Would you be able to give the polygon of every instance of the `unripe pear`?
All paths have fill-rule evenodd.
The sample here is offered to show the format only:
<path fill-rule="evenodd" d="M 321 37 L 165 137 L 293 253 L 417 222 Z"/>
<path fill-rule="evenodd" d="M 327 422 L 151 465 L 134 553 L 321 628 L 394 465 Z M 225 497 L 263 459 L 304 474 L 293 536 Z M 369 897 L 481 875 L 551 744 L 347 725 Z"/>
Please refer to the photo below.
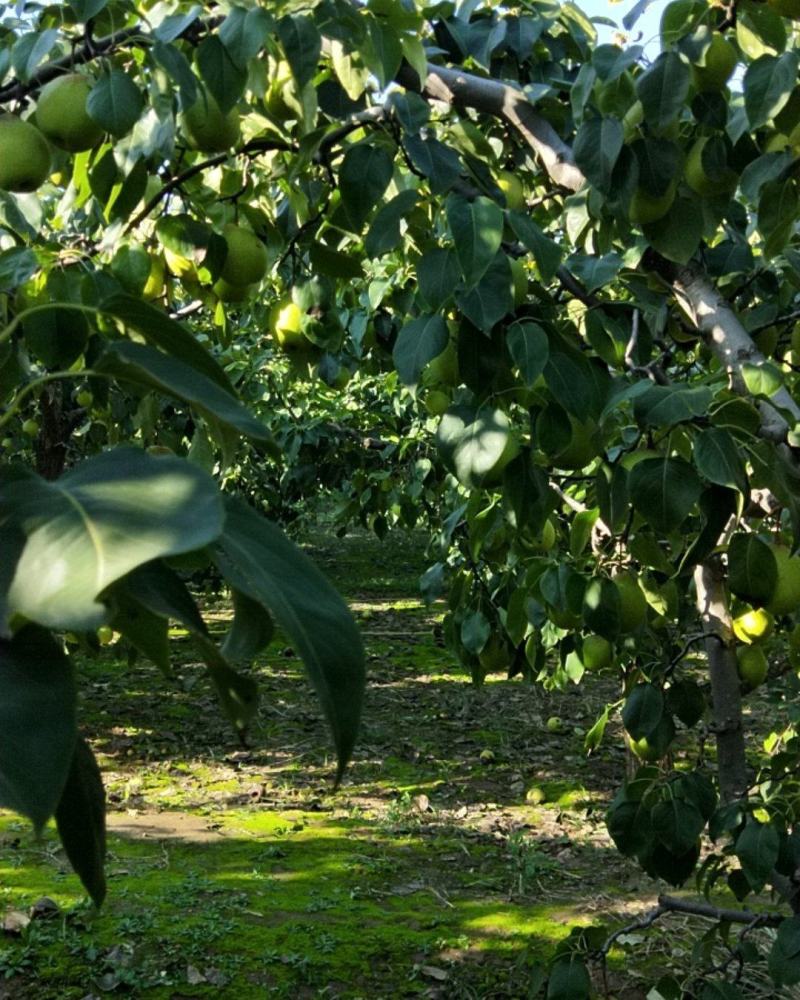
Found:
<path fill-rule="evenodd" d="M 92 89 L 92 81 L 82 74 L 71 73 L 56 78 L 45 85 L 40 94 L 36 109 L 36 123 L 40 130 L 55 146 L 73 153 L 92 149 L 102 141 L 104 130 L 87 112 L 87 100 Z"/>
<path fill-rule="evenodd" d="M 0 190 L 23 193 L 35 191 L 48 177 L 51 167 L 50 149 L 44 136 L 34 125 L 11 114 L 2 114 L 0 118 Z"/>

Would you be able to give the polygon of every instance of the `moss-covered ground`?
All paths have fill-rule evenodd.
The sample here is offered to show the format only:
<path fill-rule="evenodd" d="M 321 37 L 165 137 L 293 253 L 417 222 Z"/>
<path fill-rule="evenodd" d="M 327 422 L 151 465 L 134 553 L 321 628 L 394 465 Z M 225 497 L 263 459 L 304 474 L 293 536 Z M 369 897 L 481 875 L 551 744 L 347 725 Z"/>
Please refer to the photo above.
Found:
<path fill-rule="evenodd" d="M 658 888 L 614 850 L 603 824 L 604 805 L 623 777 L 624 757 L 617 738 L 587 759 L 581 737 L 613 690 L 588 697 L 579 688 L 550 695 L 497 674 L 481 690 L 472 687 L 441 644 L 436 627 L 443 608 L 426 608 L 418 599 L 418 578 L 425 565 L 422 540 L 407 536 L 395 541 L 312 539 L 313 554 L 350 600 L 362 628 L 368 655 L 369 684 L 362 737 L 342 789 L 332 795 L 330 744 L 315 698 L 287 638 L 278 636 L 254 667 L 263 690 L 261 715 L 243 747 L 230 732 L 187 641 L 176 636 L 175 679 L 169 682 L 145 661 L 129 666 L 109 651 L 79 663 L 82 726 L 103 766 L 109 801 L 109 896 L 99 914 L 88 905 L 51 829 L 37 842 L 24 822 L 0 812 L 0 911 L 26 912 L 43 895 L 55 901 L 58 911 L 30 923 L 22 935 L 0 937 L 0 999 L 75 1000 L 118 994 L 176 1000 L 193 997 L 250 998 L 527 997 L 531 970 L 575 924 L 625 921 L 651 904 Z M 676 960 L 676 943 L 656 933 L 634 966 L 620 949 L 612 953 L 606 980 L 612 997 L 645 997 L 653 970 Z M 565 720 L 560 732 L 548 732 L 544 721 L 554 714 Z M 222 626 L 226 604 L 222 598 L 211 606 Z"/>

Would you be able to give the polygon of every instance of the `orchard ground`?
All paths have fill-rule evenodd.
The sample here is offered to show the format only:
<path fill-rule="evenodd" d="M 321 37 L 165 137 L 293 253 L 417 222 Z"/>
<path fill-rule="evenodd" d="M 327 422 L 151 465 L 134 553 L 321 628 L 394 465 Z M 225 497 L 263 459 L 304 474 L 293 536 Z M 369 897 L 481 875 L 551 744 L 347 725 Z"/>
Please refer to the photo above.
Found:
<path fill-rule="evenodd" d="M 50 827 L 38 843 L 25 822 L 0 812 L 0 908 L 8 928 L 45 895 L 60 909 L 0 938 L 0 999 L 64 1000 L 120 994 L 177 1000 L 191 997 L 526 998 L 531 971 L 575 925 L 602 922 L 618 928 L 648 910 L 662 889 L 616 851 L 604 828 L 604 806 L 624 776 L 625 762 L 618 721 L 595 756 L 585 757 L 582 738 L 606 702 L 617 697 L 613 678 L 552 694 L 494 674 L 483 689 L 473 689 L 437 636 L 442 608 L 421 605 L 416 582 L 425 565 L 422 538 L 404 535 L 381 543 L 366 535 L 339 539 L 312 537 L 310 549 L 348 598 L 359 620 L 368 653 L 369 683 L 363 731 L 344 786 L 332 795 L 328 735 L 299 660 L 280 635 L 255 665 L 262 693 L 262 711 L 245 748 L 231 735 L 185 637 L 176 633 L 175 680 L 170 684 L 145 660 L 129 668 L 110 651 L 80 664 L 81 720 L 104 771 L 109 799 L 109 898 L 99 915 L 89 907 Z M 688 973 L 692 963 L 689 923 L 673 914 L 643 934 L 630 933 L 611 952 L 605 979 L 595 966 L 595 986 L 614 998 L 644 998 L 660 972 Z M 748 725 L 766 735 L 787 708 L 779 683 L 748 698 Z M 776 996 L 770 983 L 752 980 L 750 996 Z M 221 598 L 209 607 L 220 628 L 228 613 Z M 560 732 L 547 732 L 546 719 L 557 714 L 564 722 Z M 636 972 L 630 970 L 625 948 L 637 948 Z M 752 939 L 767 946 L 771 931 L 757 931 Z M 678 765 L 688 737 L 685 732 L 676 742 Z"/>

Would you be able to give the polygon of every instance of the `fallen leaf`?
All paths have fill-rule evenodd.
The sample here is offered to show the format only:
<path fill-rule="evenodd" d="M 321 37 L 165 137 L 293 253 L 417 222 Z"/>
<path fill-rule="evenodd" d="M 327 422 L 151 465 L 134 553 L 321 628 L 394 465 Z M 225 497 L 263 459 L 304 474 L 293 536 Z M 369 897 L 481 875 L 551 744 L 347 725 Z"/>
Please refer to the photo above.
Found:
<path fill-rule="evenodd" d="M 432 966 L 422 966 L 420 970 L 421 974 L 429 978 L 442 982 L 446 981 L 449 977 L 449 973 L 445 970 Z"/>

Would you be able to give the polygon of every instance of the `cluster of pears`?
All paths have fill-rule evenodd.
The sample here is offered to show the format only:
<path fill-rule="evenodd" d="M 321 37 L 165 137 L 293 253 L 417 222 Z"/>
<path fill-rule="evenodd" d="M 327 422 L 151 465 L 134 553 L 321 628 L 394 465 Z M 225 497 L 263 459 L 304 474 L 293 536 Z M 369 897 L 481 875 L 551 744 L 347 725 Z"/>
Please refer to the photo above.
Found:
<path fill-rule="evenodd" d="M 687 153 L 683 170 L 683 180 L 689 189 L 703 197 L 728 196 L 735 188 L 738 175 L 724 163 L 717 163 L 719 157 L 714 155 L 714 143 L 705 135 L 694 140 Z M 724 35 L 715 31 L 702 55 L 691 68 L 693 89 L 697 93 L 718 93 L 724 91 L 739 61 L 739 54 L 735 45 Z M 673 178 L 663 190 L 655 191 L 641 185 L 636 189 L 629 204 L 628 215 L 631 222 L 638 226 L 654 223 L 667 215 L 677 195 L 679 178 Z M 631 139 L 643 117 L 641 102 L 636 101 L 624 117 Z M 674 122 L 665 138 L 677 139 L 677 122 Z"/>
<path fill-rule="evenodd" d="M 745 607 L 733 620 L 732 625 L 735 636 L 741 644 L 737 649 L 737 663 L 740 676 L 747 688 L 753 690 L 765 681 L 768 670 L 768 661 L 762 645 L 773 632 L 775 618 L 796 612 L 800 607 L 800 557 L 792 555 L 789 549 L 782 545 L 772 545 L 771 550 L 775 559 L 777 570 L 776 585 L 770 601 L 763 607 Z M 796 659 L 797 635 L 793 632 L 790 641 L 790 655 Z"/>
<path fill-rule="evenodd" d="M 0 115 L 0 190 L 22 193 L 34 191 L 44 183 L 51 171 L 51 145 L 70 153 L 86 151 L 99 145 L 103 138 L 103 130 L 91 116 L 88 109 L 88 101 L 93 85 L 91 79 L 80 73 L 70 73 L 58 77 L 46 84 L 41 90 L 34 114 L 28 120 L 9 113 Z"/>

